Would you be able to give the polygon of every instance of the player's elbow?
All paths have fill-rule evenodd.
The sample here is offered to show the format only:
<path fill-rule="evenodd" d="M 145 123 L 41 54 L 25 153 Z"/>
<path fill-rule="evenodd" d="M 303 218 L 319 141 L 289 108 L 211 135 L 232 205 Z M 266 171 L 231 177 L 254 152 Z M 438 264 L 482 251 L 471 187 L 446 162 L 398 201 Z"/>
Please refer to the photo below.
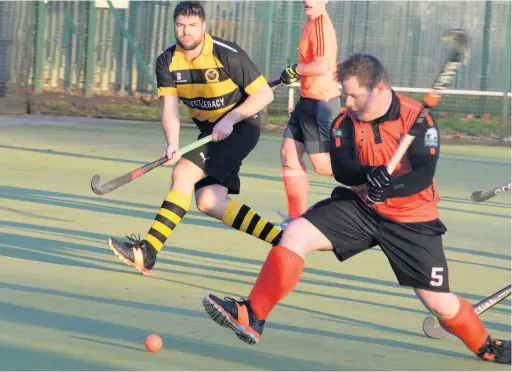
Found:
<path fill-rule="evenodd" d="M 337 167 L 333 166 L 332 169 L 332 174 L 334 178 L 338 183 L 343 184 L 349 186 L 353 186 L 355 185 L 350 185 L 350 180 L 347 176 L 346 178 L 346 172 L 345 172 Z"/>
<path fill-rule="evenodd" d="M 274 98 L 274 93 L 272 89 L 267 85 L 265 88 L 265 95 L 267 99 L 268 103 L 269 103 L 273 102 Z"/>
<path fill-rule="evenodd" d="M 346 168 L 334 167 L 332 168 L 333 172 L 333 175 L 336 181 L 341 184 L 347 186 L 358 186 L 364 183 L 365 182 L 361 182 L 361 177 L 355 172 L 353 172 Z"/>
<path fill-rule="evenodd" d="M 264 107 L 265 107 L 271 103 L 274 99 L 274 94 L 272 90 L 268 85 L 264 85 L 260 90 L 258 93 L 258 101 L 262 103 L 264 103 Z"/>

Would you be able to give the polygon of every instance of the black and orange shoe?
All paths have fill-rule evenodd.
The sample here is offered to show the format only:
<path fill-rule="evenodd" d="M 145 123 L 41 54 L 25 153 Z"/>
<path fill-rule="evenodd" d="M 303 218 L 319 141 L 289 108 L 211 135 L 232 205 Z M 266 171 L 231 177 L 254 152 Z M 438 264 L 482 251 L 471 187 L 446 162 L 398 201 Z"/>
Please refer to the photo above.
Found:
<path fill-rule="evenodd" d="M 123 262 L 134 267 L 143 274 L 146 275 L 151 274 L 151 269 L 155 266 L 157 251 L 145 240 L 140 241 L 140 237 L 133 235 L 126 236 L 130 242 L 124 242 L 112 237 L 108 239 L 108 245 L 117 257 Z"/>
<path fill-rule="evenodd" d="M 255 315 L 251 307 L 249 300 L 245 299 L 238 301 L 228 297 L 223 300 L 213 295 L 209 294 L 204 296 L 202 303 L 209 316 L 219 325 L 232 329 L 241 340 L 251 345 L 257 344 L 261 337 L 264 328 L 265 320 L 258 320 Z"/>
<path fill-rule="evenodd" d="M 487 361 L 491 361 L 502 364 L 511 364 L 511 342 L 503 340 L 495 339 L 488 337 L 486 341 L 477 354 L 481 358 Z"/>

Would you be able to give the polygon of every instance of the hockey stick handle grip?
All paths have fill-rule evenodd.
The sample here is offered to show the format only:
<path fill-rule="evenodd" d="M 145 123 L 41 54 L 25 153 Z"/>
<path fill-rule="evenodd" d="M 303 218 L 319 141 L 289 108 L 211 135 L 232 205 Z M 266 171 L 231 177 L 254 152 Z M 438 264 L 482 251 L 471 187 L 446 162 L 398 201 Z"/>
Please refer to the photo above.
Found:
<path fill-rule="evenodd" d="M 398 148 L 394 154 L 387 167 L 388 174 L 392 174 L 396 168 L 396 167 L 408 149 L 415 137 L 409 134 L 407 134 L 402 140 Z"/>
<path fill-rule="evenodd" d="M 197 141 L 185 146 L 184 147 L 180 149 L 181 154 L 183 155 L 207 143 L 212 142 L 213 138 L 212 134 L 209 135 Z"/>
<path fill-rule="evenodd" d="M 280 79 L 275 79 L 277 80 L 270 81 L 269 79 L 268 84 L 271 88 L 273 88 L 279 86 L 281 83 Z"/>

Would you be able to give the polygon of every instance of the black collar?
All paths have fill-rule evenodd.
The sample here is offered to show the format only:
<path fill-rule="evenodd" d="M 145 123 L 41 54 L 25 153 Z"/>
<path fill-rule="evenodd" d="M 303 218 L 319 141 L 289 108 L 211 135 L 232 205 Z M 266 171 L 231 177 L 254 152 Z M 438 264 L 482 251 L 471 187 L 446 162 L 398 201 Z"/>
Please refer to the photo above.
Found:
<path fill-rule="evenodd" d="M 373 124 L 380 124 L 385 122 L 390 121 L 398 120 L 400 115 L 400 102 L 397 96 L 393 90 L 392 91 L 392 100 L 391 104 L 386 113 L 382 116 L 378 118 L 371 121 L 370 123 Z"/>

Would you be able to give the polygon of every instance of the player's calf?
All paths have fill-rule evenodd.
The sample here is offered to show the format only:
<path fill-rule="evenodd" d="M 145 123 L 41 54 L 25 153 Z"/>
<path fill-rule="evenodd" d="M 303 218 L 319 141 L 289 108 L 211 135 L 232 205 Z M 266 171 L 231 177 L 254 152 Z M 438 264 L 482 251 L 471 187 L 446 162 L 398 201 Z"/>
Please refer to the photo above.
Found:
<path fill-rule="evenodd" d="M 288 203 L 288 215 L 291 219 L 295 219 L 304 213 L 307 209 L 307 205 L 309 185 L 309 177 L 303 160 L 303 156 L 305 152 L 305 145 L 291 138 L 284 138 L 281 151 L 282 173 L 284 187 Z M 290 130 L 290 127 L 286 127 Z"/>
<path fill-rule="evenodd" d="M 222 221 L 226 225 L 253 236 L 270 244 L 275 245 L 279 242 L 282 232 L 280 228 L 265 220 L 251 208 L 248 206 L 233 200 L 228 197 L 228 189 L 221 185 L 216 184 L 203 187 L 196 191 L 196 201 L 198 209 L 203 213 Z"/>
<path fill-rule="evenodd" d="M 470 303 L 458 296 L 459 306 L 457 313 L 453 317 L 447 318 L 438 318 L 440 325 L 448 332 L 459 338 L 470 350 L 483 360 L 492 361 L 502 364 L 510 364 L 511 360 L 510 355 L 510 341 L 492 339 L 487 332 L 483 324 Z"/>
<path fill-rule="evenodd" d="M 282 229 L 265 220 L 250 207 L 234 200 L 230 200 L 228 205 L 221 220 L 224 224 L 246 233 L 273 245 L 277 245 L 281 239 L 282 233 Z"/>

